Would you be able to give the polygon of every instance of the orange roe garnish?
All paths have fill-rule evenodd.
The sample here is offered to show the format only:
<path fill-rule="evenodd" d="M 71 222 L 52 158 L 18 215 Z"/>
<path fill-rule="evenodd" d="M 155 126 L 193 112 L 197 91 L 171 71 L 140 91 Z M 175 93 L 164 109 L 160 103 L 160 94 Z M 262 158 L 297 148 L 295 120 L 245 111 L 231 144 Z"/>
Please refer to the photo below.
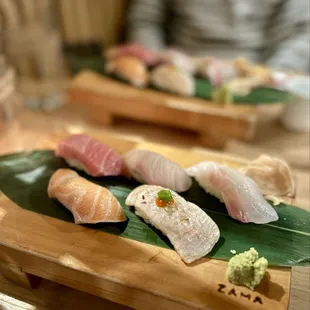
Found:
<path fill-rule="evenodd" d="M 168 201 L 161 200 L 161 199 L 157 197 L 156 200 L 156 205 L 159 207 L 164 208 L 168 206 L 172 206 L 174 204 L 174 200 L 172 199 L 167 202 Z"/>

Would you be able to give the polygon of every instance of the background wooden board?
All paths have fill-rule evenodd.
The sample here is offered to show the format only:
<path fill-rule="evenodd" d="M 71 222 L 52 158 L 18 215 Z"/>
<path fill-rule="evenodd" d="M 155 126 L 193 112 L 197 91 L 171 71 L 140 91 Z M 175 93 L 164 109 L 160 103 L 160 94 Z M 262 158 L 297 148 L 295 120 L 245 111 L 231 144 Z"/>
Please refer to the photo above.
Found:
<path fill-rule="evenodd" d="M 98 123 L 106 125 L 110 125 L 113 120 L 113 116 L 122 116 L 128 118 L 146 121 L 158 124 L 162 124 L 194 131 L 201 135 L 201 141 L 206 145 L 216 147 L 223 147 L 227 139 L 232 138 L 243 140 L 249 139 L 253 136 L 256 122 L 256 107 L 250 106 L 232 105 L 224 107 L 205 100 L 194 98 L 185 98 L 148 89 L 137 89 L 131 86 L 99 75 L 90 71 L 84 71 L 74 78 L 68 89 L 69 98 L 72 104 L 77 104 L 84 107 L 92 120 Z"/>
<path fill-rule="evenodd" d="M 235 287 L 226 281 L 225 274 L 227 262 L 205 258 L 187 267 L 174 251 L 156 247 L 101 232 L 22 210 L 2 194 L 0 198 L 0 213 L 1 217 L 0 236 L 0 259 L 14 266 L 21 266 L 23 271 L 103 297 L 113 301 L 137 308 L 144 308 L 147 304 L 149 309 L 221 309 L 225 308 L 230 309 L 262 309 L 262 305 L 254 301 L 257 295 L 264 302 L 263 309 L 286 309 L 288 305 L 290 286 L 290 269 L 269 269 L 270 281 L 264 281 L 255 293 L 245 288 Z M 122 139 L 103 134 L 97 137 L 106 142 L 110 141 L 114 147 L 120 151 L 124 151 L 134 146 L 142 148 L 151 146 L 151 144 L 140 144 L 134 141 L 127 141 L 123 144 Z M 168 149 L 171 157 L 176 161 L 183 157 L 185 150 L 161 148 L 156 145 L 157 152 L 166 154 Z M 197 156 L 203 160 L 214 159 L 216 153 L 198 152 Z M 234 158 L 230 161 L 228 156 L 223 156 L 220 160 L 235 166 L 241 163 L 238 158 Z M 55 134 L 44 145 L 52 147 L 63 134 Z M 250 300 L 241 296 L 241 292 L 251 295 Z M 222 292 L 218 292 L 219 284 L 226 285 Z M 232 293 L 228 294 L 234 287 L 237 297 Z M 187 152 L 186 156 L 190 159 L 192 152 Z M 192 163 L 197 160 L 195 156 Z"/>

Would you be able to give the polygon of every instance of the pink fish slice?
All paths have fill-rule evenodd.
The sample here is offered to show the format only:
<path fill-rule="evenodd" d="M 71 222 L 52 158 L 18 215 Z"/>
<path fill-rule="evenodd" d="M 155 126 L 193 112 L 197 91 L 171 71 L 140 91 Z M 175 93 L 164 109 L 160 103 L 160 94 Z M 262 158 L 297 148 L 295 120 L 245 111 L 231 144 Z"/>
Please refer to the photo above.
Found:
<path fill-rule="evenodd" d="M 253 222 L 259 224 L 267 223 L 278 220 L 278 215 L 274 209 L 263 197 L 257 184 L 251 179 L 239 173 L 235 174 L 231 169 L 220 167 L 218 169 L 212 171 L 209 177 L 209 181 L 214 188 L 220 193 L 223 201 L 230 216 L 235 219 L 244 223 Z"/>
<path fill-rule="evenodd" d="M 125 164 L 120 154 L 108 146 L 87 135 L 71 135 L 60 142 L 57 147 L 56 152 L 56 156 L 64 158 L 70 166 L 74 167 L 80 170 L 84 170 L 88 174 L 95 177 L 104 176 L 116 176 L 124 174 L 125 170 Z"/>

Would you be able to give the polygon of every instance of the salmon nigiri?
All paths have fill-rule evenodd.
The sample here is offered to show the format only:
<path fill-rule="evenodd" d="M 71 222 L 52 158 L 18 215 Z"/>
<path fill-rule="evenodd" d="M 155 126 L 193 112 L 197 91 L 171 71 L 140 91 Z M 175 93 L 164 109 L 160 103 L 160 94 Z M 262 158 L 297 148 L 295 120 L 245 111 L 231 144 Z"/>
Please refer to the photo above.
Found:
<path fill-rule="evenodd" d="M 230 216 L 237 220 L 245 223 L 252 222 L 258 224 L 263 224 L 279 220 L 278 219 L 278 215 L 274 208 L 264 199 L 258 186 L 252 179 L 239 172 L 228 167 L 211 162 L 205 161 L 187 169 L 187 172 L 196 179 L 199 184 L 209 193 L 223 201 Z"/>
<path fill-rule="evenodd" d="M 108 146 L 87 135 L 78 134 L 76 135 L 72 135 L 67 137 L 58 144 L 56 151 L 56 156 L 64 158 L 70 166 L 71 166 L 84 171 L 88 174 L 95 177 L 106 176 L 116 176 L 122 174 L 125 170 L 125 164 L 120 154 Z"/>
<path fill-rule="evenodd" d="M 141 87 L 141 88 L 146 86 L 148 82 L 148 73 L 147 68 L 144 63 L 137 58 L 132 56 L 119 56 L 106 64 L 105 70 L 108 74 L 112 74 L 118 76 L 119 78 L 124 80 L 137 87 Z"/>
<path fill-rule="evenodd" d="M 90 223 L 92 224 L 102 222 L 124 222 L 127 218 L 120 204 L 113 194 L 107 189 L 101 186 L 95 184 L 81 177 L 74 171 L 70 169 L 58 169 L 52 176 L 48 185 L 48 196 L 51 198 L 55 198 L 73 213 L 75 224 Z"/>

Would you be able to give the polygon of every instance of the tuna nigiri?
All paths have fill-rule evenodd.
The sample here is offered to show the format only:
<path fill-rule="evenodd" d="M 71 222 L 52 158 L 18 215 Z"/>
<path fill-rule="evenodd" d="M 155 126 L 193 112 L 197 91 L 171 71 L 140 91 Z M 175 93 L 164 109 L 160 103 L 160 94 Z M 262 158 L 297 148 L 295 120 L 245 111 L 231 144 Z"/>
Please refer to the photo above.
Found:
<path fill-rule="evenodd" d="M 55 156 L 62 157 L 67 161 L 69 165 L 78 169 L 83 170 L 88 174 L 95 177 L 100 176 L 116 176 L 122 174 L 125 169 L 125 164 L 122 158 L 118 153 L 108 146 L 98 141 L 91 137 L 84 135 L 71 135 L 60 142 L 57 147 Z"/>
<path fill-rule="evenodd" d="M 176 193 L 159 186 L 149 185 L 142 185 L 133 190 L 129 195 L 125 202 L 127 206 L 134 206 L 136 214 L 154 226 L 167 236 L 177 252 L 186 263 L 190 263 L 204 256 L 210 252 L 219 239 L 220 234 L 219 229 L 213 220 L 200 208 L 196 205 L 187 201 Z M 169 206 L 166 207 L 158 203 L 158 194 L 163 191 L 169 194 Z"/>
<path fill-rule="evenodd" d="M 74 171 L 70 169 L 58 169 L 52 176 L 48 185 L 48 196 L 51 198 L 55 198 L 73 213 L 75 224 L 89 223 L 110 222 L 122 222 L 127 219 L 123 210 L 117 199 L 114 196 L 109 190 L 101 186 L 95 184 L 81 177 Z"/>
<path fill-rule="evenodd" d="M 240 172 L 224 166 L 211 162 L 205 161 L 187 169 L 187 172 L 196 179 L 201 186 L 209 193 L 215 196 L 225 203 L 225 205 L 230 216 L 235 219 L 245 223 L 252 222 L 259 224 L 269 223 L 278 220 L 278 215 L 274 209 L 263 197 L 257 184 L 250 178 Z"/>
<path fill-rule="evenodd" d="M 181 167 L 177 164 L 169 160 L 163 156 L 154 152 L 145 150 L 131 150 L 124 155 L 125 161 L 130 174 L 139 182 L 144 183 L 155 185 L 159 185 L 170 189 L 178 192 L 182 192 L 188 190 L 192 184 L 192 180 Z"/>

